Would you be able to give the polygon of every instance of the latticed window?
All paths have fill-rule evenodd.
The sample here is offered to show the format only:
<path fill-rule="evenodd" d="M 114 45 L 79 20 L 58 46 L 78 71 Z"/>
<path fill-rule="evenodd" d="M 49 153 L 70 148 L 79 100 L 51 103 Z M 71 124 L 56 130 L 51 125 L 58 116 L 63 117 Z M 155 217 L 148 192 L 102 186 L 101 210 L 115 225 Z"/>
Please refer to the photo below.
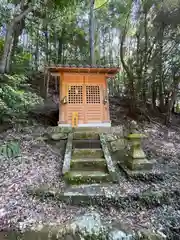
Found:
<path fill-rule="evenodd" d="M 69 86 L 68 91 L 68 103 L 73 104 L 82 104 L 83 102 L 83 90 L 82 86 Z"/>
<path fill-rule="evenodd" d="M 86 103 L 89 104 L 96 104 L 100 103 L 100 90 L 99 86 L 86 86 Z"/>

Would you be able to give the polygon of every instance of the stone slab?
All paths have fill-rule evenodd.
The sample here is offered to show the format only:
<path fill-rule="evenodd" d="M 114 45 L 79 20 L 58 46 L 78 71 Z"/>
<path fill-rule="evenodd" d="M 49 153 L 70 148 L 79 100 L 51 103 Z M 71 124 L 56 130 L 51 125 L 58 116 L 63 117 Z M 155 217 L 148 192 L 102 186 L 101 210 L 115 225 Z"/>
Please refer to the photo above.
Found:
<path fill-rule="evenodd" d="M 106 160 L 108 171 L 110 175 L 113 182 L 117 182 L 118 180 L 117 172 L 116 169 L 115 165 L 112 160 L 111 155 L 111 154 L 107 145 L 106 138 L 107 137 L 103 134 L 100 134 L 100 137 L 102 148 L 104 155 L 105 160 Z"/>
<path fill-rule="evenodd" d="M 61 133 L 54 133 L 51 135 L 51 139 L 55 141 L 64 140 L 68 138 L 68 134 L 67 133 L 63 133 L 59 132 Z"/>
<path fill-rule="evenodd" d="M 154 181 L 155 180 L 162 180 L 164 179 L 164 175 L 165 173 L 163 169 L 157 169 L 153 166 L 154 167 L 150 170 L 130 170 L 125 163 L 126 162 L 119 162 L 118 164 L 120 168 L 121 169 L 122 169 L 127 176 L 131 178 L 134 178 L 139 180 L 143 179 L 142 180 Z"/>
<path fill-rule="evenodd" d="M 82 149 L 83 148 L 101 148 L 101 145 L 100 140 L 84 139 L 80 140 L 73 140 L 73 148 L 78 148 Z"/>
<path fill-rule="evenodd" d="M 95 130 L 94 132 L 90 131 L 84 132 L 86 131 L 77 131 L 73 133 L 73 139 L 75 140 L 90 139 L 98 140 L 99 138 L 99 132 L 98 134 Z"/>
<path fill-rule="evenodd" d="M 180 193 L 180 189 L 175 188 L 169 189 L 169 188 L 159 191 L 149 190 L 141 191 L 137 190 L 133 193 L 129 193 L 128 189 L 122 189 L 116 185 L 110 184 L 105 185 L 103 184 L 93 184 L 89 185 L 73 186 L 69 187 L 63 191 L 58 190 L 60 189 L 42 188 L 34 188 L 28 189 L 28 194 L 38 197 L 43 200 L 49 198 L 56 201 L 60 201 L 70 205 L 87 206 L 91 205 L 100 206 L 104 208 L 111 206 L 118 208 L 137 208 L 141 205 L 150 207 L 157 206 L 157 204 L 166 204 L 172 201 L 172 196 L 176 195 L 177 199 Z M 114 188 L 118 189 L 114 192 Z"/>
<path fill-rule="evenodd" d="M 72 184 L 76 184 L 89 183 L 89 184 L 94 183 L 108 182 L 110 180 L 109 178 L 109 174 L 105 172 L 101 171 L 70 171 L 65 177 L 68 183 Z"/>
<path fill-rule="evenodd" d="M 93 149 L 86 148 L 82 149 L 77 148 L 73 150 L 72 154 L 72 158 L 75 158 L 73 159 L 78 158 L 102 158 L 103 156 L 103 152 L 101 148 Z"/>
<path fill-rule="evenodd" d="M 134 159 L 130 157 L 129 157 L 127 161 L 126 162 L 127 167 L 132 171 L 140 171 L 140 170 L 144 171 L 148 171 L 152 170 L 153 166 L 153 163 L 146 159 Z"/>
<path fill-rule="evenodd" d="M 62 171 L 63 175 L 67 174 L 68 173 L 70 169 L 70 165 L 72 153 L 72 146 L 73 134 L 71 133 L 69 133 L 67 142 L 66 147 L 64 158 L 63 168 Z"/>
<path fill-rule="evenodd" d="M 123 139 L 118 139 L 110 142 L 110 144 L 112 152 L 115 152 L 119 150 L 124 150 L 126 146 L 126 140 L 122 138 Z"/>
<path fill-rule="evenodd" d="M 95 170 L 93 171 L 100 170 L 107 171 L 107 167 L 106 162 L 104 158 L 82 158 L 80 159 L 72 159 L 71 162 L 71 170 L 91 170 L 89 171 Z"/>
<path fill-rule="evenodd" d="M 81 196 L 85 195 L 94 196 L 101 196 L 105 195 L 104 188 L 101 187 L 100 184 L 90 184 L 92 185 L 86 184 L 82 184 L 84 185 L 76 186 L 72 186 L 66 189 L 66 191 L 64 193 L 65 196 L 77 195 L 81 195 Z"/>

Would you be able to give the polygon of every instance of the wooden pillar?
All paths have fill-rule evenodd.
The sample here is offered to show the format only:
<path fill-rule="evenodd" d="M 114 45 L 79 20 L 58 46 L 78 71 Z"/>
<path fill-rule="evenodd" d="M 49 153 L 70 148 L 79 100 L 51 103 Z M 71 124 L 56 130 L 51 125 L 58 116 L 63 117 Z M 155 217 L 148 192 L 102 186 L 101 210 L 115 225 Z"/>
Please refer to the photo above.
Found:
<path fill-rule="evenodd" d="M 46 70 L 44 76 L 44 80 L 41 93 L 42 93 L 41 96 L 45 99 L 47 99 L 48 95 L 48 91 L 49 85 L 50 75 L 49 71 Z"/>

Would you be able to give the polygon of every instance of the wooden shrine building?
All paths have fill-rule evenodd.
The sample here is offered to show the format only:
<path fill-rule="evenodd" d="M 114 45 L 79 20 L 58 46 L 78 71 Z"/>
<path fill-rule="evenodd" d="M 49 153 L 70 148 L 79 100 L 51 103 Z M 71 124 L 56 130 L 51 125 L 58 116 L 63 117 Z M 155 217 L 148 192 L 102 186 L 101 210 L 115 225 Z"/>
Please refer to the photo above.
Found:
<path fill-rule="evenodd" d="M 113 77 L 120 70 L 116 67 L 111 68 L 99 67 L 95 67 L 57 66 L 51 66 L 47 68 L 49 75 L 59 76 L 59 118 L 58 125 L 64 127 L 110 127 L 111 125 L 109 110 L 108 95 L 107 79 Z"/>

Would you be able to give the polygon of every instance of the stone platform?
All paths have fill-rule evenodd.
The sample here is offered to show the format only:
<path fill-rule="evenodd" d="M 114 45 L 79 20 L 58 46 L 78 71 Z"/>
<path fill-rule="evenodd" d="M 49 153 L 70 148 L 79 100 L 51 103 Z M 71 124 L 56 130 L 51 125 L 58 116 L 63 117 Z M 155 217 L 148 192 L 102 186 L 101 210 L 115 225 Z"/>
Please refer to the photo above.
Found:
<path fill-rule="evenodd" d="M 108 181 L 117 182 L 117 177 L 116 170 L 113 162 L 103 134 L 91 129 L 87 131 L 81 129 L 77 129 L 70 133 L 69 132 L 66 148 L 65 157 L 64 155 L 63 173 L 65 181 L 69 184 L 82 184 L 87 183 L 91 184 L 93 183 L 110 182 Z"/>

